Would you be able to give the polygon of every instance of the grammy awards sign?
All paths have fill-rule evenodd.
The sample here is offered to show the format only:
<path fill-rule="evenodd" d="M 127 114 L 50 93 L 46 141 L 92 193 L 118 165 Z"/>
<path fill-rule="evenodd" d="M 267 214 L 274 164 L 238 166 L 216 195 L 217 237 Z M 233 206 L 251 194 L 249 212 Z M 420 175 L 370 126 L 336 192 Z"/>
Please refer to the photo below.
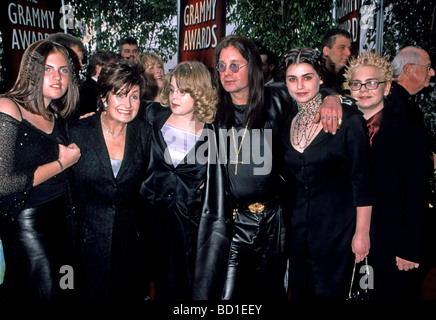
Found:
<path fill-rule="evenodd" d="M 61 25 L 65 11 L 63 10 L 61 1 L 39 0 L 18 0 L 14 1 L 3 1 L 0 5 L 0 27 L 3 51 L 1 65 L 4 76 L 6 81 L 11 87 L 17 76 L 22 55 L 28 46 L 34 42 L 47 38 L 49 34 L 63 31 Z"/>
<path fill-rule="evenodd" d="M 225 17 L 226 1 L 222 0 L 180 0 L 179 7 L 179 62 L 193 60 L 202 61 L 209 69 L 213 69 L 213 63 L 214 49 L 217 45 L 220 39 L 225 36 Z"/>

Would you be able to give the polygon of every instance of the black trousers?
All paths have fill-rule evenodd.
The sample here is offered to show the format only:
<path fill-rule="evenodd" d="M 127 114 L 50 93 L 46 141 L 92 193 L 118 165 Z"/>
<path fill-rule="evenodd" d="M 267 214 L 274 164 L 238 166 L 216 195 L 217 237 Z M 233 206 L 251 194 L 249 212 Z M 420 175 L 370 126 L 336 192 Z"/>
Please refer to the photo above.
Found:
<path fill-rule="evenodd" d="M 72 293 L 70 289 L 61 288 L 60 281 L 65 272 L 61 272 L 61 267 L 65 265 L 73 267 L 72 243 L 65 214 L 66 210 L 65 196 L 61 196 L 39 206 L 22 210 L 14 221 L 6 223 L 2 221 L 1 235 L 4 245 L 6 267 L 5 280 L 4 284 L 7 290 L 7 299 L 14 300 L 51 300 L 71 297 Z"/>
<path fill-rule="evenodd" d="M 279 204 L 268 207 L 261 213 L 253 213 L 248 210 L 238 210 L 233 225 L 233 235 L 229 262 L 223 297 L 224 300 L 282 300 L 286 298 L 286 294 L 284 282 L 285 280 L 286 262 L 285 253 L 286 233 L 283 210 Z"/>

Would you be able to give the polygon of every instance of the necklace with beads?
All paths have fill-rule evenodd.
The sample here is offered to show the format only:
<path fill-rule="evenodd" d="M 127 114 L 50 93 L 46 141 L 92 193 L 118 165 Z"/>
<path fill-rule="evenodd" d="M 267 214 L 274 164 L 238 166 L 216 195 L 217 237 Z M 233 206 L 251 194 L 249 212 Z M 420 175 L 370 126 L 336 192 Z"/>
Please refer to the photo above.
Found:
<path fill-rule="evenodd" d="M 127 128 L 127 123 L 125 126 L 122 130 L 118 133 L 111 132 L 109 128 L 107 127 L 103 121 L 102 116 L 101 117 L 101 122 L 104 129 L 104 130 L 114 138 L 116 138 L 120 136 L 125 132 Z"/>
<path fill-rule="evenodd" d="M 298 112 L 295 118 L 294 126 L 291 129 L 291 142 L 296 146 L 304 150 L 312 140 L 319 127 L 320 122 L 316 123 L 313 122 L 317 111 L 322 102 L 321 94 L 319 92 L 313 99 L 308 102 L 304 103 L 298 103 Z"/>

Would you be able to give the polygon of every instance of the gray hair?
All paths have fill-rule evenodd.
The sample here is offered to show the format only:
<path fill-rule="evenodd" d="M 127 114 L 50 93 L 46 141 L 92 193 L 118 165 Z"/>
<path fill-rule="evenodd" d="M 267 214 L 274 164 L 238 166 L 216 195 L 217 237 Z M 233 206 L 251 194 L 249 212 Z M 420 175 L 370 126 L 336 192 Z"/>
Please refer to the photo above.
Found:
<path fill-rule="evenodd" d="M 419 64 L 421 61 L 422 57 L 420 53 L 421 49 L 417 47 L 412 46 L 408 46 L 400 50 L 392 62 L 393 76 L 394 79 L 396 79 L 401 75 L 406 64 Z"/>

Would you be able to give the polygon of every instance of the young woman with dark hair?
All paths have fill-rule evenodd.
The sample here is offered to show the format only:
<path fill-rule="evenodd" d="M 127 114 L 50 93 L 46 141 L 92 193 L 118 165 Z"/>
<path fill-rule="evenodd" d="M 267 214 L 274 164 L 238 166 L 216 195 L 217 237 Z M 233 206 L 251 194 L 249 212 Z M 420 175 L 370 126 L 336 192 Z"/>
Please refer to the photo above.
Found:
<path fill-rule="evenodd" d="M 295 178 L 293 187 L 296 193 L 292 206 L 289 270 L 291 298 L 296 300 L 328 298 L 345 299 L 351 277 L 353 259 L 358 263 L 367 256 L 370 248 L 369 233 L 373 199 L 369 158 L 369 146 L 366 127 L 363 118 L 352 101 L 343 97 L 343 117 L 341 126 L 336 135 L 324 132 L 321 125 L 313 122 L 322 102 L 321 89 L 325 73 L 324 66 L 320 52 L 310 48 L 296 48 L 285 55 L 286 85 L 290 94 L 297 102 L 298 108 L 291 115 L 285 125 L 282 135 L 285 163 Z"/>

